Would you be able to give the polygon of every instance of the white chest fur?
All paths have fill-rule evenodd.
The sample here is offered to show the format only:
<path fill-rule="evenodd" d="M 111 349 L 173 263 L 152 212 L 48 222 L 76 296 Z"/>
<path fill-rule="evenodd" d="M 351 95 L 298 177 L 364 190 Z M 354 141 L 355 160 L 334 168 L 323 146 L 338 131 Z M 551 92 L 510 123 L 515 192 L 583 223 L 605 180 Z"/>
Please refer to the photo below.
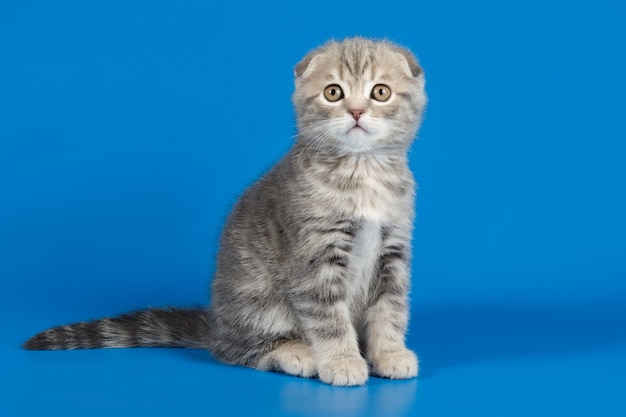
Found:
<path fill-rule="evenodd" d="M 348 290 L 348 299 L 349 303 L 353 308 L 363 304 L 367 296 L 371 281 L 374 276 L 381 246 L 381 225 L 373 221 L 365 221 L 355 235 L 354 244 L 351 252 L 348 277 L 349 281 Z"/>

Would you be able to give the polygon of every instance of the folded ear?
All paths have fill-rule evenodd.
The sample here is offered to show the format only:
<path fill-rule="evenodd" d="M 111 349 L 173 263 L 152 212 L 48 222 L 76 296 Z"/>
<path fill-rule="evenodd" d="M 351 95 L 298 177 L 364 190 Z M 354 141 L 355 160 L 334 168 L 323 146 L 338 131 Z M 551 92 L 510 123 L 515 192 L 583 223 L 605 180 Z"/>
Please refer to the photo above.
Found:
<path fill-rule="evenodd" d="M 309 76 L 314 71 L 316 67 L 320 65 L 322 61 L 322 56 L 327 50 L 328 44 L 311 51 L 298 63 L 294 69 L 294 72 L 297 78 L 305 78 Z"/>
<path fill-rule="evenodd" d="M 404 71 L 408 76 L 416 78 L 423 74 L 423 71 L 417 60 L 413 54 L 409 51 L 403 48 L 398 48 L 397 55 L 400 61 L 402 67 Z"/>
<path fill-rule="evenodd" d="M 317 50 L 308 54 L 295 66 L 294 71 L 296 78 L 307 78 L 319 63 L 321 53 Z"/>

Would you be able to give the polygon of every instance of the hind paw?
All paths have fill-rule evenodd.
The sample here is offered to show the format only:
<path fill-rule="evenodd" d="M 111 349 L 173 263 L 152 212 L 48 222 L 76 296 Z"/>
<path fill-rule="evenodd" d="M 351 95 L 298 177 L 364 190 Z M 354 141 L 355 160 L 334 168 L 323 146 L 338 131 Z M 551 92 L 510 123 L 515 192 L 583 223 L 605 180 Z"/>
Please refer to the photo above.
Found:
<path fill-rule="evenodd" d="M 313 354 L 309 346 L 303 341 L 291 341 L 280 345 L 272 351 L 263 356 L 259 363 L 258 368 L 262 370 L 270 370 L 283 372 L 287 374 L 303 377 L 312 377 L 318 374 Z"/>

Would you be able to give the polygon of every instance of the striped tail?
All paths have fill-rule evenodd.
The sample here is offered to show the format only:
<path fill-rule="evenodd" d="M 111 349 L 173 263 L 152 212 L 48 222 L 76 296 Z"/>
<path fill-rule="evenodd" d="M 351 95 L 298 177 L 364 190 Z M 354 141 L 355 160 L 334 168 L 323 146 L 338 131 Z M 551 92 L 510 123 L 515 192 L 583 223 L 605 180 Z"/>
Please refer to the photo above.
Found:
<path fill-rule="evenodd" d="M 26 341 L 23 347 L 29 350 L 59 350 L 105 348 L 150 347 L 184 347 L 208 349 L 210 330 L 210 313 L 208 309 L 192 308 L 168 308 L 164 309 L 150 308 L 124 314 L 111 318 L 107 318 L 55 327 L 41 332 Z"/>

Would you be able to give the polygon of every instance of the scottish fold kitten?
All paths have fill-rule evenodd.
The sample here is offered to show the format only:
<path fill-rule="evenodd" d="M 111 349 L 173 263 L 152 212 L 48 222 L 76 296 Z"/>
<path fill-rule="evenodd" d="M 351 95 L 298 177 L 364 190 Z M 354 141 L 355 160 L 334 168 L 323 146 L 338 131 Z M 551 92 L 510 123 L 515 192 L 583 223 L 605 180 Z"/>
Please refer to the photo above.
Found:
<path fill-rule="evenodd" d="M 340 42 L 330 42 L 309 53 L 295 68 L 295 91 L 293 96 L 298 128 L 297 141 L 283 159 L 246 191 L 233 208 L 222 234 L 210 306 L 205 309 L 151 308 L 114 317 L 56 327 L 41 332 L 26 342 L 25 349 L 39 350 L 160 346 L 205 348 L 223 362 L 306 377 L 318 376 L 324 383 L 345 386 L 365 384 L 369 372 L 392 379 L 412 378 L 418 374 L 418 362 L 414 353 L 405 347 L 408 313 L 410 245 L 414 212 L 415 184 L 407 163 L 407 152 L 419 126 L 426 101 L 423 72 L 415 57 L 407 50 L 388 42 L 353 37 Z"/>

